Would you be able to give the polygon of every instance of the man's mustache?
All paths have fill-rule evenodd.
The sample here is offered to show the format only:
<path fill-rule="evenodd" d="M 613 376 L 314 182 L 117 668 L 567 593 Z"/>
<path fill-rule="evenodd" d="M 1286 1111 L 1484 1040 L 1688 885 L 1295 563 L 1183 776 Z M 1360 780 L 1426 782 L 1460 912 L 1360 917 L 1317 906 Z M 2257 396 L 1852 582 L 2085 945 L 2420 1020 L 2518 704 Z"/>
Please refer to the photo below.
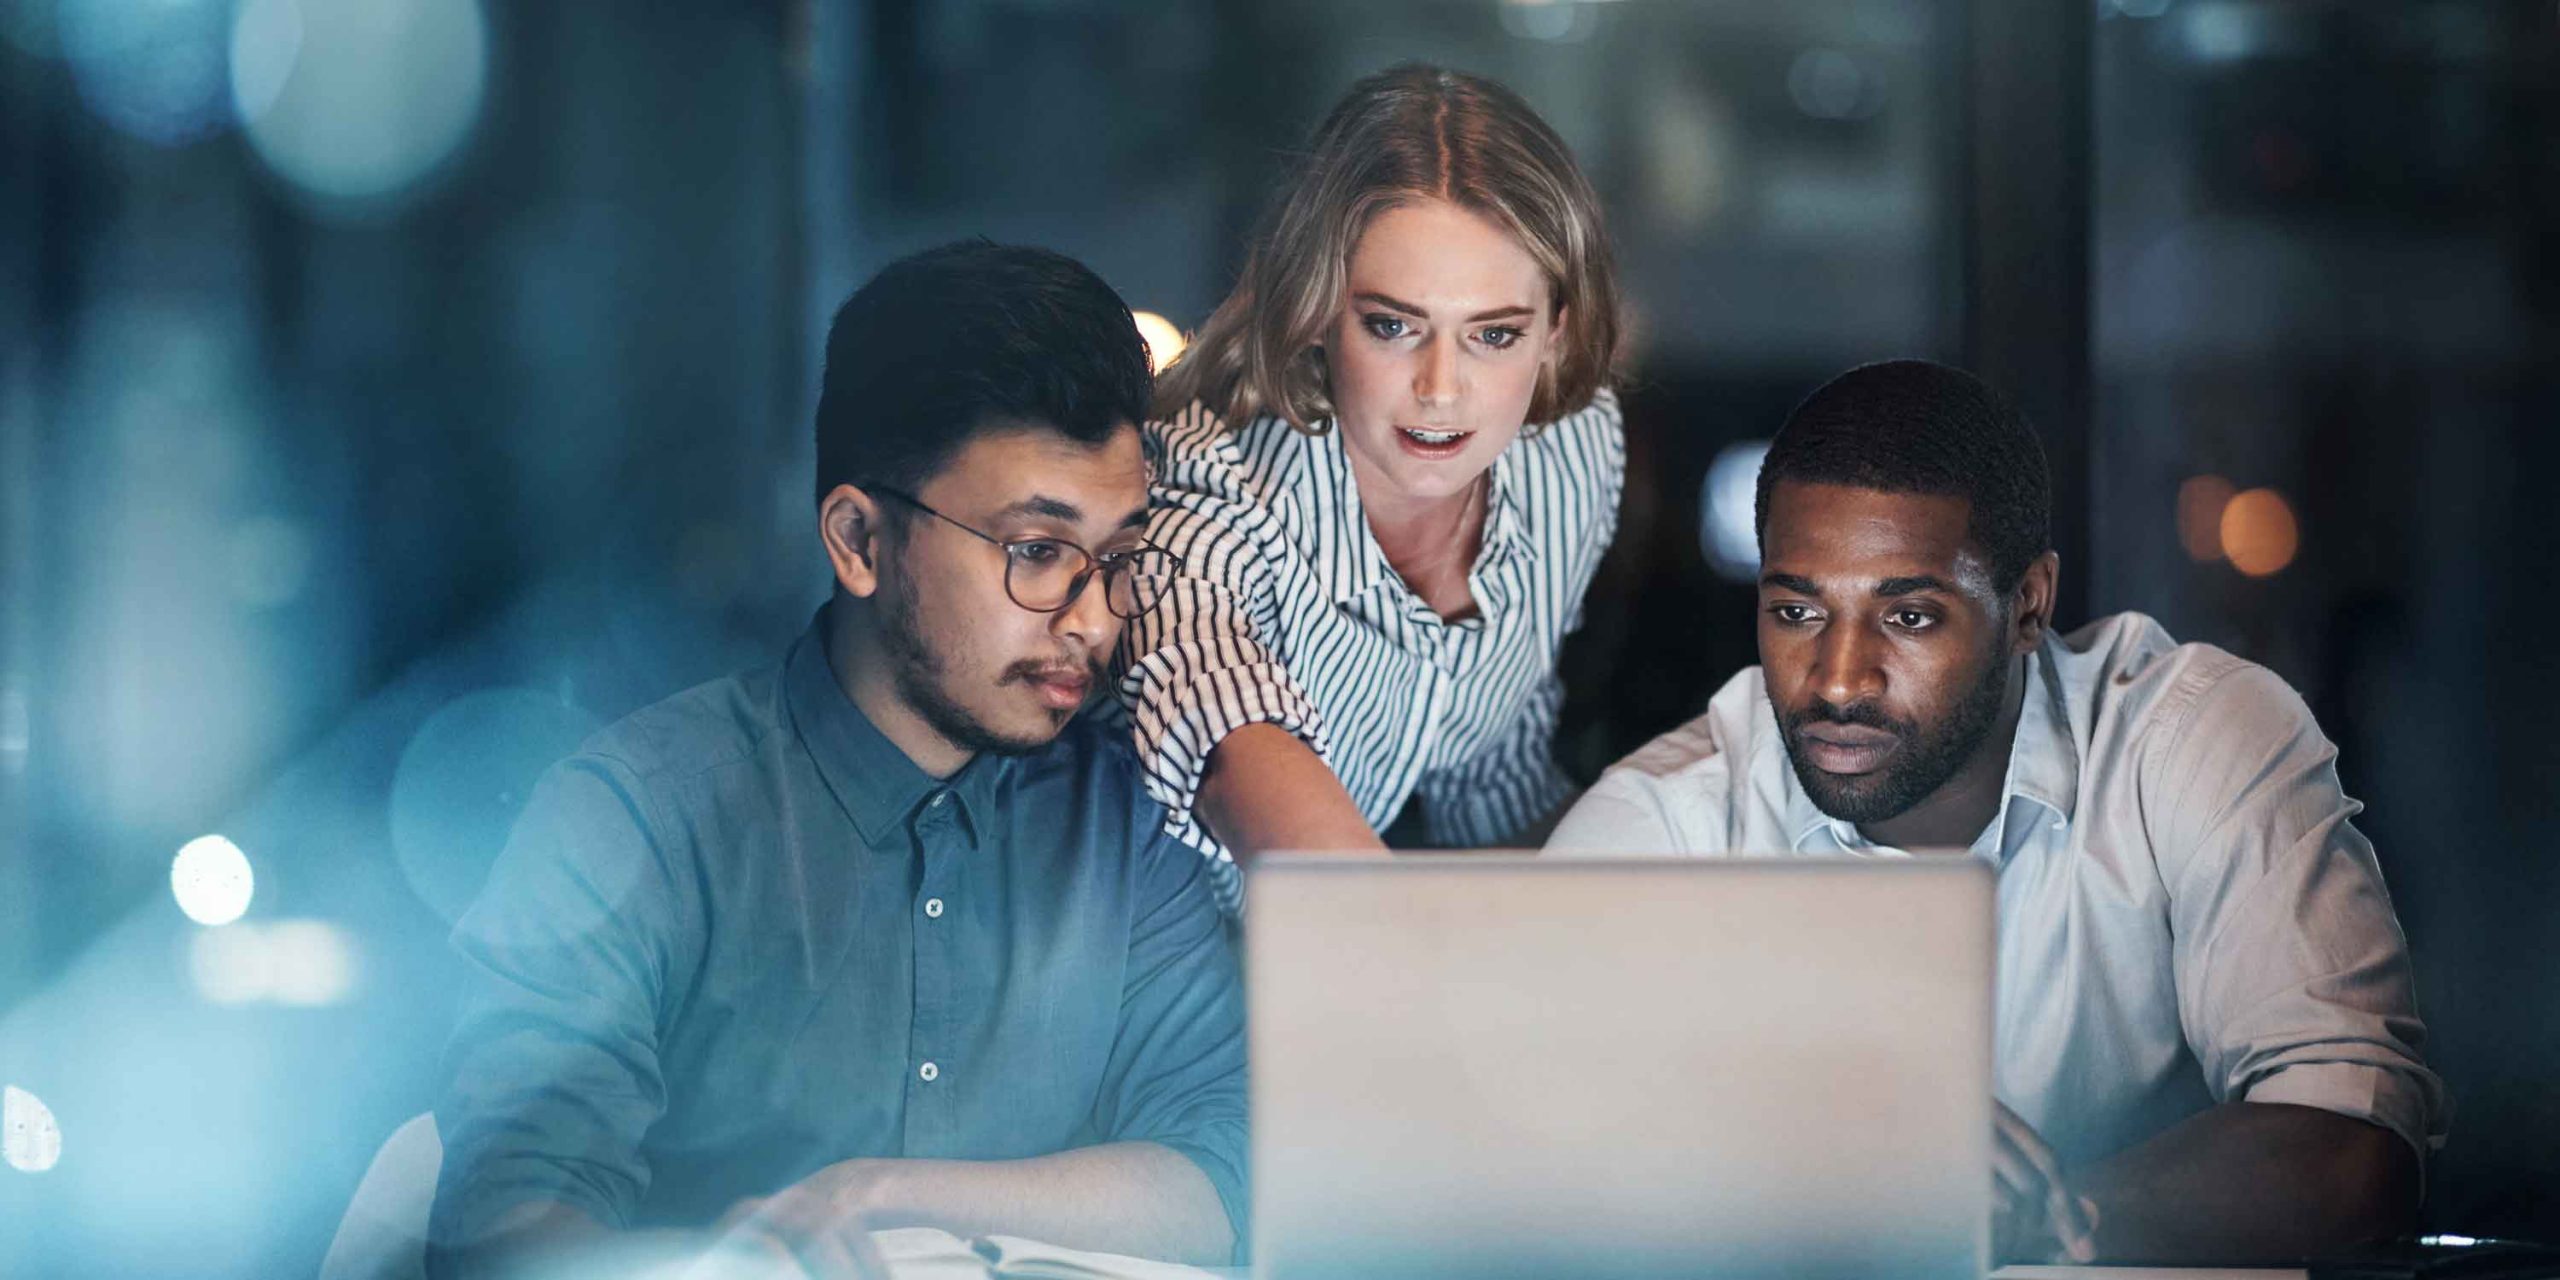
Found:
<path fill-rule="evenodd" d="M 1868 727 L 1907 737 L 1911 727 L 1889 716 L 1874 702 L 1858 702 L 1845 705 L 1835 705 L 1817 698 L 1808 706 L 1789 713 L 1785 718 L 1784 727 L 1791 733 L 1811 725 L 1824 723 Z"/>

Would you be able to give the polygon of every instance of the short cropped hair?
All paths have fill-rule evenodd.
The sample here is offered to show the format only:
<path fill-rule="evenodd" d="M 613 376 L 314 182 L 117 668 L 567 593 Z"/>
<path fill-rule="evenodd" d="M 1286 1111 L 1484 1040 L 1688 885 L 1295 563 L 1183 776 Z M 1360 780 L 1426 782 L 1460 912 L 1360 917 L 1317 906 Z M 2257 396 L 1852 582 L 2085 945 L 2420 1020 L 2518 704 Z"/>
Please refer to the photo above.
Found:
<path fill-rule="evenodd" d="M 816 496 L 821 500 L 839 484 L 883 483 L 913 491 L 934 476 L 974 435 L 1029 423 L 1086 443 L 1105 443 L 1119 427 L 1145 421 L 1152 388 L 1146 349 L 1124 300 L 1091 270 L 1058 252 L 973 239 L 942 246 L 893 262 L 846 300 L 831 323 L 816 419 Z"/>
<path fill-rule="evenodd" d="M 1771 494 L 1779 482 L 1840 485 L 1892 493 L 1961 497 L 1969 503 L 1968 539 L 1985 555 L 2001 593 L 2014 590 L 2033 561 L 2051 548 L 2051 490 L 2046 454 L 2029 422 L 2008 400 L 1970 373 L 1926 360 L 1894 360 L 1853 368 L 1815 391 L 1793 411 L 1769 448 L 1757 481 L 1755 524 L 1764 552 Z"/>

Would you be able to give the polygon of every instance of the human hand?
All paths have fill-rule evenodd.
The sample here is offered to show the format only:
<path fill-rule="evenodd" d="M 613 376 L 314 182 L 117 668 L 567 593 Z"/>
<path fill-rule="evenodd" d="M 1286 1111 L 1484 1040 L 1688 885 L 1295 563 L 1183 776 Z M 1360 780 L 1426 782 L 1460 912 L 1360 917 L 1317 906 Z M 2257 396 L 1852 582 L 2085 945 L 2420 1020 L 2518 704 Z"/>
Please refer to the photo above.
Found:
<path fill-rule="evenodd" d="M 733 1263 L 745 1259 L 761 1276 L 804 1277 L 808 1280 L 890 1280 L 890 1271 L 872 1244 L 867 1218 L 877 1178 L 870 1162 L 855 1160 L 834 1164 L 771 1196 L 740 1200 L 714 1228 L 718 1251 Z"/>
<path fill-rule="evenodd" d="M 2004 1105 L 1995 1102 L 1994 1184 L 1994 1263 L 2017 1261 L 2091 1263 L 2097 1256 L 2094 1237 L 2098 1218 L 2097 1204 L 2071 1188 L 2054 1153 L 2035 1130 Z"/>

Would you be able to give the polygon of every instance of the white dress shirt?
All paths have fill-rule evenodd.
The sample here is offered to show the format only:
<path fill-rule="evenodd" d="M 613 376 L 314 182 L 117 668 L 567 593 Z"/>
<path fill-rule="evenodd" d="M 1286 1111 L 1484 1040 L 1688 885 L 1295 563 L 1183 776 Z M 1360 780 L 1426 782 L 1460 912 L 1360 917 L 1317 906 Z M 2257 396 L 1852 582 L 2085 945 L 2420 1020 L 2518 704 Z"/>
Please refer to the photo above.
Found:
<path fill-rule="evenodd" d="M 1999 871 L 1995 1093 L 2072 1163 L 2110 1155 L 2216 1103 L 2237 1099 L 2313 1106 L 2385 1126 L 2425 1153 L 2442 1142 L 2448 1105 L 2440 1079 L 2425 1066 L 2408 952 L 2370 845 L 2349 821 L 2363 806 L 2341 792 L 2330 744 L 2298 695 L 2272 672 L 2205 644 L 2176 644 L 2151 618 L 2128 612 L 2047 641 L 2033 658 L 1998 814 L 1970 849 Z M 1560 824 L 1549 848 L 1603 853 L 1900 854 L 1817 810 L 1790 767 L 1758 667 L 1737 674 L 1696 718 L 1611 768 Z"/>

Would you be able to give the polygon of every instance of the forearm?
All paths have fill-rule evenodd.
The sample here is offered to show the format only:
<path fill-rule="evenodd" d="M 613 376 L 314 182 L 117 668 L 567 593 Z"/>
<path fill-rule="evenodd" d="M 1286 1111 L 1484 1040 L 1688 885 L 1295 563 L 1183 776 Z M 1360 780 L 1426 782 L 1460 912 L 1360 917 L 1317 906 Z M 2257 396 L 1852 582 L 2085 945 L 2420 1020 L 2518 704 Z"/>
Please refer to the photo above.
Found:
<path fill-rule="evenodd" d="M 1241 861 L 1270 850 L 1381 852 L 1385 847 L 1331 769 L 1308 745 L 1286 730 L 1267 723 L 1244 726 L 1227 735 L 1211 753 L 1194 803 L 1200 822 Z"/>
<path fill-rule="evenodd" d="M 426 1253 L 427 1275 L 433 1280 L 597 1280 L 607 1277 L 674 1275 L 700 1259 L 713 1242 L 709 1235 L 671 1230 L 612 1230 L 584 1212 L 555 1202 L 529 1202 L 502 1217 L 485 1236 L 462 1247 L 431 1247 Z"/>
<path fill-rule="evenodd" d="M 1228 1264 L 1236 1237 L 1214 1184 L 1189 1158 L 1154 1142 L 1121 1142 L 1014 1161 L 978 1161 L 905 1159 L 850 1162 L 844 1174 L 858 1182 L 861 1218 L 871 1229 L 933 1225 L 965 1238 L 1002 1233 L 1070 1247 L 1212 1266 Z"/>
<path fill-rule="evenodd" d="M 2419 1160 L 2403 1138 L 2378 1126 L 2313 1107 L 2236 1102 L 2201 1113 L 2134 1147 L 2073 1174 L 2072 1182 L 2099 1207 L 2097 1243 L 2102 1260 L 2161 1263 L 2283 1261 L 2338 1252 L 2361 1242 L 2407 1232 L 2415 1221 L 2419 1192 Z"/>

